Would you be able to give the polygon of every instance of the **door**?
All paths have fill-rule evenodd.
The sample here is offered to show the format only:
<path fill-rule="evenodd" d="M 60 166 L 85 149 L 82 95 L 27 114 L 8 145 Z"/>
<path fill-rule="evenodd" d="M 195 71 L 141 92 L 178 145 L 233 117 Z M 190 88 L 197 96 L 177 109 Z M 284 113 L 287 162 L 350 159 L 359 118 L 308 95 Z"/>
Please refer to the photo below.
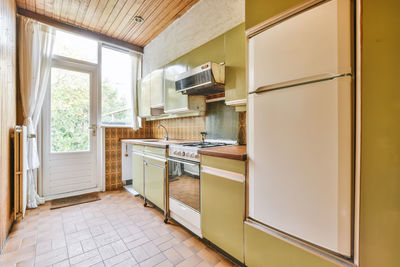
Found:
<path fill-rule="evenodd" d="M 53 60 L 49 88 L 43 110 L 43 192 L 45 197 L 53 198 L 95 191 L 99 183 L 97 176 L 97 120 L 96 67 L 89 64 L 65 62 L 61 60 Z"/>
<path fill-rule="evenodd" d="M 244 261 L 243 254 L 243 224 L 245 212 L 245 171 L 244 162 L 239 162 L 230 160 L 229 164 L 243 166 L 242 173 L 233 172 L 208 166 L 202 165 L 201 178 L 201 199 L 202 208 L 201 225 L 203 237 L 210 241 L 217 246 L 242 262 Z"/>
<path fill-rule="evenodd" d="M 184 160 L 169 158 L 168 161 L 168 187 L 169 197 L 189 207 L 199 213 L 200 213 L 200 164 L 196 162 L 189 162 Z"/>
<path fill-rule="evenodd" d="M 248 48 L 248 57 L 249 91 L 253 91 L 260 87 L 282 85 L 327 77 L 351 72 L 351 17 L 349 0 L 332 0 L 279 23 L 249 39 Z"/>
<path fill-rule="evenodd" d="M 132 152 L 132 170 L 133 188 L 136 192 L 143 196 L 144 195 L 143 188 L 143 153 L 144 152 L 133 149 Z M 133 147 L 137 148 L 137 145 Z"/>
<path fill-rule="evenodd" d="M 187 70 L 186 66 L 180 65 L 173 65 L 165 68 L 164 73 L 164 85 L 165 105 L 164 107 L 165 113 L 176 113 L 189 111 L 188 100 L 188 95 L 185 95 L 180 92 L 176 92 L 175 81 L 175 76 L 186 71 Z"/>
<path fill-rule="evenodd" d="M 258 221 L 289 234 L 347 256 L 351 254 L 351 245 L 352 145 L 351 77 L 341 77 L 336 79 L 249 95 L 248 149 L 249 163 L 249 216 Z"/>
<path fill-rule="evenodd" d="M 151 115 L 150 101 L 151 93 L 150 83 L 151 81 L 151 75 L 149 74 L 144 77 L 143 77 L 139 83 L 138 90 L 138 106 L 139 116 L 142 117 L 150 117 Z"/>
<path fill-rule="evenodd" d="M 149 200 L 160 209 L 165 210 L 165 186 L 166 180 L 165 182 L 166 177 L 165 170 L 166 170 L 165 161 L 147 157 L 145 155 L 144 160 L 144 168 L 145 198 Z"/>

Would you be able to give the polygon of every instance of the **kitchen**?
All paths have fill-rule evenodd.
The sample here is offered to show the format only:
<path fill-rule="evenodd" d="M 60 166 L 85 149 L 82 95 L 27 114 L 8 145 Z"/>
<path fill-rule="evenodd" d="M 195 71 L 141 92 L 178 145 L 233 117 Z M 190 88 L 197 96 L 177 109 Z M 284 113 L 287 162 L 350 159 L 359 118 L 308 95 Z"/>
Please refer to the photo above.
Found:
<path fill-rule="evenodd" d="M 252 0 L 139 1 L 107 0 L 74 1 L 6 0 L 1 4 L 3 16 L 0 31 L 7 43 L 0 51 L 9 66 L 0 80 L 10 90 L 2 92 L 2 138 L 0 220 L 0 266 L 350 266 L 398 266 L 399 211 L 398 176 L 398 93 L 395 84 L 398 37 L 398 3 L 391 1 L 380 3 L 363 0 L 258 1 Z M 39 68 L 41 75 L 31 76 Z"/>

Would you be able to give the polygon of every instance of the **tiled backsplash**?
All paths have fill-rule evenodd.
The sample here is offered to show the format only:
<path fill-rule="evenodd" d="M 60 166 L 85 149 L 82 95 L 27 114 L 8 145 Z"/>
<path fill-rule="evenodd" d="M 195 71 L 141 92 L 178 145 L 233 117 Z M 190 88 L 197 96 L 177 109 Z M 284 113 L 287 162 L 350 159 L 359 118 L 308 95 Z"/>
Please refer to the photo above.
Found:
<path fill-rule="evenodd" d="M 206 125 L 206 116 L 200 116 L 198 117 L 190 117 L 170 119 L 154 121 L 143 121 L 143 127 L 136 132 L 129 128 L 106 128 L 105 133 L 106 173 L 106 191 L 112 190 L 121 189 L 123 184 L 121 178 L 122 174 L 121 159 L 121 139 L 150 138 L 163 138 L 163 129 L 157 127 L 161 124 L 167 128 L 170 139 L 181 139 L 197 141 L 201 140 L 200 132 L 205 131 Z M 239 112 L 239 144 L 245 144 L 246 140 L 246 112 Z"/>
<path fill-rule="evenodd" d="M 120 189 L 122 186 L 122 182 L 121 175 L 122 177 L 121 156 L 121 139 L 146 138 L 150 138 L 152 134 L 151 133 L 151 126 L 150 122 L 144 122 L 143 127 L 137 131 L 130 128 L 105 128 L 105 171 L 106 191 Z"/>
<path fill-rule="evenodd" d="M 201 136 L 200 132 L 205 131 L 205 116 L 200 116 L 196 117 L 190 117 L 170 119 L 163 120 L 151 121 L 152 134 L 152 138 L 163 138 L 164 132 L 162 128 L 157 128 L 160 124 L 166 127 L 168 131 L 169 139 L 174 139 L 197 140 L 201 140 Z"/>

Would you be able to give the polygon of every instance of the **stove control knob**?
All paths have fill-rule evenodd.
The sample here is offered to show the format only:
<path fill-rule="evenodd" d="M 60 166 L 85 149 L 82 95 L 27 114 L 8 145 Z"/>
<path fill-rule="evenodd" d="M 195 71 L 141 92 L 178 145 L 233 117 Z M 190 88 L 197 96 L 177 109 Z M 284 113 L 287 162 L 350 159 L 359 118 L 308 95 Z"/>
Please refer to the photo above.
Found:
<path fill-rule="evenodd" d="M 185 152 L 182 152 L 182 156 L 185 156 Z"/>
<path fill-rule="evenodd" d="M 176 155 L 181 155 L 183 153 L 180 151 L 175 152 L 178 154 Z"/>
<path fill-rule="evenodd" d="M 199 159 L 200 157 L 199 153 L 198 155 L 197 153 L 195 156 L 196 159 Z"/>
<path fill-rule="evenodd" d="M 191 155 L 191 158 L 193 158 L 195 157 L 195 153 L 191 153 L 190 157 Z"/>

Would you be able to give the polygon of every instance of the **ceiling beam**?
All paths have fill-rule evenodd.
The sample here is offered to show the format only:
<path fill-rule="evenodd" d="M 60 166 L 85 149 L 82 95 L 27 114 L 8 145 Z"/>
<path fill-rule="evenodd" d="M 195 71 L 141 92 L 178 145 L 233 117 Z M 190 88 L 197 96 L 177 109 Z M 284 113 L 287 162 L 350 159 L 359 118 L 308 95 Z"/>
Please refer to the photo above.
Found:
<path fill-rule="evenodd" d="M 18 14 L 26 17 L 31 18 L 45 24 L 67 31 L 100 41 L 106 43 L 111 44 L 132 50 L 143 54 L 143 47 L 124 41 L 117 39 L 111 37 L 100 33 L 72 25 L 67 23 L 61 22 L 54 19 L 22 8 L 18 8 L 17 11 Z"/>

